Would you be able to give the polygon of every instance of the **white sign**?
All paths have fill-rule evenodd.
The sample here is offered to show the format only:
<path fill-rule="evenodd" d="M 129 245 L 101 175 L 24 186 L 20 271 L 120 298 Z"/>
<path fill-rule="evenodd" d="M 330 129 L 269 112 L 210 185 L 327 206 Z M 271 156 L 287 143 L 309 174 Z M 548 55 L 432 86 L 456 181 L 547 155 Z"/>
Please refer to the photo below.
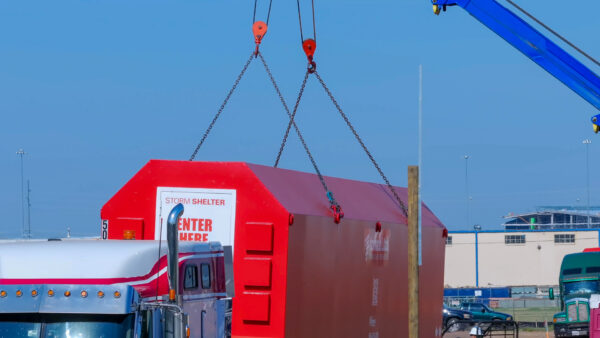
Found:
<path fill-rule="evenodd" d="M 166 241 L 166 224 L 168 216 L 173 207 L 180 203 L 184 205 L 184 211 L 178 223 L 180 241 L 191 241 L 200 242 L 219 241 L 223 245 L 229 245 L 233 246 L 235 225 L 236 199 L 236 190 L 227 189 L 186 188 L 164 187 L 157 187 L 156 214 L 155 239 L 158 240 L 162 229 L 162 239 Z"/>

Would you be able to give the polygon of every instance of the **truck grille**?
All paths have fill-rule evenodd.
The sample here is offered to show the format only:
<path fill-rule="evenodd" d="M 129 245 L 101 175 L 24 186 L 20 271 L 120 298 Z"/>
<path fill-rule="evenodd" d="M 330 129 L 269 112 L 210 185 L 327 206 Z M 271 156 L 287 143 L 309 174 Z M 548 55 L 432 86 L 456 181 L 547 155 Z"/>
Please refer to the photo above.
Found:
<path fill-rule="evenodd" d="M 568 320 L 571 321 L 576 321 L 577 319 L 577 305 L 576 303 L 572 303 L 567 305 L 567 310 Z"/>
<path fill-rule="evenodd" d="M 578 306 L 579 321 L 588 321 L 589 319 L 587 307 L 587 304 L 585 303 L 579 303 Z"/>
<path fill-rule="evenodd" d="M 588 307 L 586 302 L 576 302 L 578 303 L 573 303 L 567 304 L 567 309 L 568 321 L 580 321 L 584 322 L 589 320 L 589 316 Z"/>

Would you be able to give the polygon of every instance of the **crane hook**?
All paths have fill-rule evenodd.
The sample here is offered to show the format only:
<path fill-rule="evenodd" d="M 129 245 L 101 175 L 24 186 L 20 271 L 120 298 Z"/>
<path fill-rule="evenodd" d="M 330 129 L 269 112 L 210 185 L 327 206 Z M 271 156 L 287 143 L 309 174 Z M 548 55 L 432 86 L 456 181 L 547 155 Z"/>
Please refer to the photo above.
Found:
<path fill-rule="evenodd" d="M 256 56 L 258 55 L 259 47 L 260 44 L 267 31 L 268 26 L 265 22 L 261 21 L 255 21 L 252 28 L 255 39 L 256 46 L 255 55 Z"/>
<path fill-rule="evenodd" d="M 307 39 L 303 42 L 302 46 L 308 60 L 308 71 L 313 74 L 315 70 L 316 72 L 316 64 L 313 60 L 314 54 L 316 47 L 316 41 L 312 39 Z"/>

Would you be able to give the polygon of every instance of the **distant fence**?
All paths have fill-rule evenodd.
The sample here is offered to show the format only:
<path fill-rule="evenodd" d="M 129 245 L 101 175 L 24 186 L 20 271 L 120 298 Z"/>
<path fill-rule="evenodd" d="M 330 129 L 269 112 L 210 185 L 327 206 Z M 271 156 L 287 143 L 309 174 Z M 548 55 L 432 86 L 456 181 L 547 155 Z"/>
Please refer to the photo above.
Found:
<path fill-rule="evenodd" d="M 495 300 L 494 305 L 490 304 L 491 307 L 504 308 L 556 308 L 560 306 L 559 300 L 557 299 L 552 300 L 548 299 L 532 298 L 520 298 L 516 299 L 501 299 Z"/>
<path fill-rule="evenodd" d="M 444 304 L 451 307 L 458 307 L 462 303 L 468 302 L 481 303 L 493 308 L 556 308 L 560 306 L 558 297 L 553 300 L 546 298 L 500 298 L 496 299 L 492 298 L 466 297 L 444 297 Z"/>
<path fill-rule="evenodd" d="M 501 312 L 509 315 L 516 321 L 523 324 L 528 327 L 543 327 L 544 322 L 552 323 L 554 314 L 560 311 L 560 303 L 558 299 L 551 300 L 546 298 L 513 298 L 491 299 L 484 299 L 472 297 L 444 297 L 444 302 L 447 306 L 454 307 L 460 307 L 461 303 L 468 302 L 472 302 L 483 303 L 494 311 Z"/>
<path fill-rule="evenodd" d="M 485 288 L 444 288 L 444 297 L 469 297 L 492 298 L 510 298 L 512 293 L 510 287 L 489 287 Z"/>

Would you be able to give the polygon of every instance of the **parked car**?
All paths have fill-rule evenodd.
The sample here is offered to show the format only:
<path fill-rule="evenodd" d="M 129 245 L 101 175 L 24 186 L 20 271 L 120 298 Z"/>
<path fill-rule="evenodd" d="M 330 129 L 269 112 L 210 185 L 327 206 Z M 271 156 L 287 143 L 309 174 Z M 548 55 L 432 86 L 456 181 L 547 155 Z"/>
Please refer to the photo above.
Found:
<path fill-rule="evenodd" d="M 444 327 L 448 327 L 453 325 L 458 321 L 469 321 L 473 319 L 471 312 L 455 308 L 444 306 L 443 307 L 443 323 Z"/>
<path fill-rule="evenodd" d="M 485 305 L 481 303 L 462 303 L 460 309 L 471 312 L 473 316 L 473 321 L 481 321 L 502 320 L 507 321 L 513 319 L 511 315 L 504 313 L 494 311 Z"/>

